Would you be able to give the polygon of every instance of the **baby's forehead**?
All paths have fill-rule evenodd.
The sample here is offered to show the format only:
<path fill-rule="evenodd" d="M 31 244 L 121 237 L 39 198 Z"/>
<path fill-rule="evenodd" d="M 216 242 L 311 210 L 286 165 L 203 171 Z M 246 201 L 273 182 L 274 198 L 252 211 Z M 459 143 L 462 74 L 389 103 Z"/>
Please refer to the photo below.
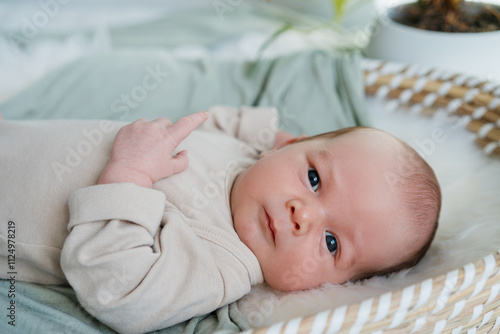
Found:
<path fill-rule="evenodd" d="M 398 139 L 392 135 L 384 131 L 378 129 L 372 128 L 359 128 L 354 131 L 349 132 L 336 138 L 339 139 L 343 138 L 346 139 L 354 139 L 364 141 L 368 141 L 372 142 L 374 141 L 379 144 L 395 145 L 398 143 Z"/>
<path fill-rule="evenodd" d="M 358 128 L 360 129 L 343 134 L 340 136 L 327 139 L 326 143 L 331 143 L 330 147 L 334 148 L 339 145 L 342 146 L 347 146 L 348 148 L 353 150 L 353 153 L 359 152 L 361 154 L 373 153 L 375 155 L 381 155 L 389 158 L 399 154 L 404 147 L 400 141 L 395 137 L 383 131 L 371 128 Z"/>

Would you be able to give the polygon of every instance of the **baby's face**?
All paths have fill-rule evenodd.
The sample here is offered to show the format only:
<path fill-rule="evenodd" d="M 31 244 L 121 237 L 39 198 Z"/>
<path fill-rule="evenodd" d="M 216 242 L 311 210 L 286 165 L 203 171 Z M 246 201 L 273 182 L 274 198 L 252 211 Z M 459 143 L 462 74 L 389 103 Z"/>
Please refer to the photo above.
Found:
<path fill-rule="evenodd" d="M 397 171 L 394 158 L 399 143 L 384 134 L 368 130 L 364 130 L 346 134 L 332 140 L 312 140 L 289 145 L 260 159 L 257 163 L 239 175 L 234 184 L 231 194 L 231 207 L 235 229 L 241 239 L 253 252 L 259 260 L 266 282 L 274 288 L 283 291 L 294 291 L 317 287 L 325 283 L 341 284 L 360 274 L 389 267 L 402 262 L 415 248 L 408 244 L 408 233 L 402 224 L 396 224 L 399 200 L 385 177 Z"/>

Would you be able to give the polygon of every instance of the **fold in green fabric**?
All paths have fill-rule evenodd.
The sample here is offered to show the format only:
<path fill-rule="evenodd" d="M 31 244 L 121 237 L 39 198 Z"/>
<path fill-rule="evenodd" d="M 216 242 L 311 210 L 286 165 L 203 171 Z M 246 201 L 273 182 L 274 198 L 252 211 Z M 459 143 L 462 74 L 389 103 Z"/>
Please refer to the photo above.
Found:
<path fill-rule="evenodd" d="M 48 119 L 63 118 L 108 119 L 130 121 L 143 117 L 150 119 L 165 117 L 175 120 L 184 115 L 204 109 L 214 105 L 249 106 L 275 106 L 280 110 L 283 129 L 296 134 L 315 134 L 349 126 L 369 124 L 361 83 L 360 58 L 353 54 L 332 55 L 322 50 L 312 50 L 260 61 L 250 75 L 249 68 L 254 62 L 241 60 L 219 59 L 208 55 L 201 58 L 188 60 L 175 57 L 168 50 L 117 50 L 80 59 L 49 74 L 0 106 L 0 113 L 7 119 Z"/>

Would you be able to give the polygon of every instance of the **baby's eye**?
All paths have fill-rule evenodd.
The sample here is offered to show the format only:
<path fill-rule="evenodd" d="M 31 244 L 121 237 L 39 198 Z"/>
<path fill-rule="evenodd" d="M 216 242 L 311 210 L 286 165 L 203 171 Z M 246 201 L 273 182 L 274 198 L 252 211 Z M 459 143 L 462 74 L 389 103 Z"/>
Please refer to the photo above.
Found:
<path fill-rule="evenodd" d="M 333 254 L 335 254 L 337 250 L 338 246 L 338 244 L 336 238 L 329 232 L 325 232 L 325 235 L 327 247 L 329 251 Z"/>
<path fill-rule="evenodd" d="M 317 171 L 313 169 L 309 169 L 308 174 L 309 181 L 312 187 L 313 191 L 315 191 L 318 189 L 320 181 L 319 175 Z"/>

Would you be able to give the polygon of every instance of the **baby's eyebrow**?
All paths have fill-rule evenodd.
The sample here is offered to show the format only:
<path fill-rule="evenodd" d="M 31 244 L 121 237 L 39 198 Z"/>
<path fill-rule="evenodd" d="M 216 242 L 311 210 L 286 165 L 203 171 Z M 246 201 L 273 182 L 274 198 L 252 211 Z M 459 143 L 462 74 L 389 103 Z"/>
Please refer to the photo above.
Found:
<path fill-rule="evenodd" d="M 333 159 L 334 161 L 333 155 L 329 150 L 322 148 L 316 152 L 319 165 L 321 173 L 320 178 L 324 181 L 328 180 L 330 182 L 328 183 L 333 182 L 336 176 L 336 171 L 333 165 Z"/>
<path fill-rule="evenodd" d="M 351 247 L 350 251 L 348 255 L 344 256 L 345 266 L 350 268 L 351 267 L 354 265 L 356 258 L 356 248 L 354 243 L 351 243 Z"/>
<path fill-rule="evenodd" d="M 333 155 L 328 150 L 324 149 L 320 149 L 316 152 L 319 157 L 320 168 L 323 173 L 320 176 L 323 181 L 330 179 L 334 179 L 334 170 L 332 167 Z"/>
<path fill-rule="evenodd" d="M 334 159 L 333 158 L 332 154 L 327 150 L 325 149 L 319 149 L 318 154 L 319 154 L 321 159 L 325 162 L 329 162 Z"/>

